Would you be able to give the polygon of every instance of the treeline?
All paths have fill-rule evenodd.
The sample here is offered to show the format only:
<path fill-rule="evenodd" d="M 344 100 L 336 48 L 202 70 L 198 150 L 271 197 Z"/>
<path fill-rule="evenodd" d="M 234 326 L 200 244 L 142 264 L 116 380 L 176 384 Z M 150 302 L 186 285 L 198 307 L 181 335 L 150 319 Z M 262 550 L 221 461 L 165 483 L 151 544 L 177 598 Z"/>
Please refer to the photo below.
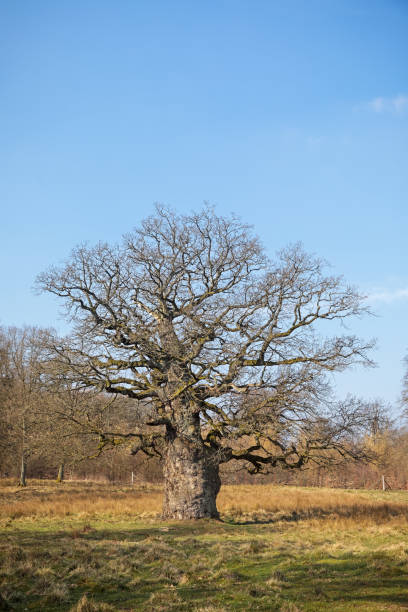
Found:
<path fill-rule="evenodd" d="M 123 479 L 125 473 L 135 469 L 142 474 L 143 468 L 141 458 L 132 458 L 126 436 L 119 438 L 123 445 L 119 444 L 108 453 L 103 454 L 104 445 L 103 432 L 127 429 L 131 431 L 135 427 L 138 413 L 126 400 L 89 391 L 81 386 L 75 386 L 61 377 L 53 377 L 53 362 L 49 352 L 54 338 L 51 330 L 26 327 L 22 329 L 14 328 L 0 329 L 0 477 L 18 477 L 20 485 L 25 486 L 27 477 L 55 478 L 62 480 L 68 476 L 96 478 Z"/>
<path fill-rule="evenodd" d="M 148 410 L 148 406 L 120 397 L 107 397 L 100 393 L 61 382 L 61 376 L 55 382 L 49 350 L 52 339 L 52 330 L 27 327 L 21 328 L 0 328 L 0 477 L 14 478 L 24 487 L 28 478 L 85 479 L 122 483 L 139 482 L 159 483 L 163 479 L 159 456 L 131 453 L 137 441 L 131 434 L 138 430 L 140 415 Z M 365 435 L 364 443 L 371 461 L 357 462 L 347 459 L 330 465 L 330 460 L 321 464 L 308 463 L 303 470 L 289 470 L 276 467 L 269 473 L 252 476 L 238 464 L 231 463 L 222 467 L 221 474 L 223 483 L 247 483 L 252 482 L 350 488 L 381 488 L 408 489 L 408 430 L 403 419 L 393 420 L 386 406 L 380 401 L 374 403 L 373 409 L 376 416 L 370 433 Z M 104 436 L 108 430 L 116 441 L 115 445 L 106 446 Z M 406 377 L 403 395 L 406 399 L 408 381 Z"/>

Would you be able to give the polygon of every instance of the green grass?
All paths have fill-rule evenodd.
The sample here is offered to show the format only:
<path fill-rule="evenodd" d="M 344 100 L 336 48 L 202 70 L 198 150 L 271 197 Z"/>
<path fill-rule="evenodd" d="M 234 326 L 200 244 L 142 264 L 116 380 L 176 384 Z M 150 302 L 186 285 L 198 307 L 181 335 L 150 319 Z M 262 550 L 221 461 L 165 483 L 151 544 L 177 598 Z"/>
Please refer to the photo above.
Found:
<path fill-rule="evenodd" d="M 223 515 L 224 522 L 210 521 L 172 523 L 149 519 L 143 521 L 123 516 L 68 517 L 3 519 L 0 540 L 0 591 L 5 609 L 20 610 L 101 610 L 186 611 L 257 610 L 290 612 L 303 611 L 379 611 L 408 609 L 408 527 L 407 514 L 382 519 L 360 516 L 356 518 L 323 518 L 279 517 L 263 523 L 246 521 L 238 522 L 238 515 Z M 408 504 L 408 493 L 402 492 L 394 495 L 399 504 Z M 374 500 L 384 503 L 384 494 L 365 492 Z M 85 593 L 89 602 L 76 605 Z"/>

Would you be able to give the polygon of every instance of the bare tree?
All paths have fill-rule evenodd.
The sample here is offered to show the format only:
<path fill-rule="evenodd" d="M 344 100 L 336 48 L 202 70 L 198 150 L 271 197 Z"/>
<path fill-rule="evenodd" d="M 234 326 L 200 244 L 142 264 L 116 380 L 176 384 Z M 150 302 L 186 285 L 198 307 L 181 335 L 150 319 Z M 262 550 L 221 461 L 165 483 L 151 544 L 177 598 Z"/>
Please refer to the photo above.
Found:
<path fill-rule="evenodd" d="M 407 355 L 404 360 L 405 365 L 406 369 L 403 379 L 403 386 L 401 400 L 403 405 L 405 409 L 404 411 L 406 416 L 408 416 L 408 355 Z"/>
<path fill-rule="evenodd" d="M 22 328 L 10 327 L 1 330 L 1 344 L 3 356 L 2 361 L 3 365 L 1 378 L 2 388 L 2 410 L 3 420 L 7 426 L 8 451 L 10 455 L 15 455 L 17 450 L 20 457 L 20 478 L 18 483 L 22 486 L 26 486 L 27 459 L 47 443 L 43 438 L 44 431 L 41 425 L 41 411 L 44 400 L 40 392 L 40 382 L 44 357 L 44 349 L 50 342 L 50 331 L 34 327 L 26 327 Z"/>
<path fill-rule="evenodd" d="M 218 516 L 215 500 L 220 487 L 219 464 L 233 460 L 243 462 L 253 473 L 280 465 L 293 469 L 328 456 L 331 449 L 359 458 L 361 450 L 355 443 L 357 431 L 368 421 L 365 407 L 354 398 L 334 406 L 331 401 L 326 376 L 356 363 L 371 365 L 368 352 L 372 345 L 350 335 L 323 336 L 327 323 L 361 315 L 366 311 L 360 294 L 337 277 L 326 275 L 323 261 L 305 253 L 299 245 L 282 250 L 274 263 L 267 258 L 257 238 L 239 219 L 219 217 L 208 207 L 196 214 L 181 216 L 159 205 L 154 216 L 145 219 L 140 228 L 125 236 L 121 246 L 98 244 L 95 248 L 77 247 L 65 265 L 38 276 L 39 287 L 64 299 L 73 327 L 72 335 L 55 345 L 54 364 L 58 363 L 60 374 L 78 387 L 93 388 L 103 393 L 123 395 L 135 401 L 135 424 L 126 431 L 115 427 L 99 433 L 102 446 L 131 439 L 134 451 L 163 458 L 165 485 L 163 516 L 182 519 Z"/>
<path fill-rule="evenodd" d="M 59 380 L 54 371 L 50 372 L 49 362 L 44 369 L 45 381 L 42 392 L 44 401 L 41 413 L 42 425 L 48 436 L 49 441 L 45 455 L 51 465 L 58 465 L 57 476 L 58 483 L 64 481 L 66 467 L 78 466 L 84 460 L 99 457 L 106 445 L 102 442 L 105 432 L 113 427 L 122 431 L 129 426 L 130 422 L 124 418 L 127 414 L 125 407 L 126 399 L 116 395 L 108 396 L 93 389 L 86 389 L 76 386 L 69 386 L 66 381 Z M 122 444 L 127 440 L 120 438 L 115 445 Z"/>
<path fill-rule="evenodd" d="M 12 379 L 9 355 L 9 342 L 5 331 L 0 327 L 0 467 L 2 475 L 8 474 L 7 468 L 10 455 L 13 451 L 14 446 L 13 442 L 12 429 L 9 418 L 9 413 L 8 409 L 11 386 L 12 386 Z"/>

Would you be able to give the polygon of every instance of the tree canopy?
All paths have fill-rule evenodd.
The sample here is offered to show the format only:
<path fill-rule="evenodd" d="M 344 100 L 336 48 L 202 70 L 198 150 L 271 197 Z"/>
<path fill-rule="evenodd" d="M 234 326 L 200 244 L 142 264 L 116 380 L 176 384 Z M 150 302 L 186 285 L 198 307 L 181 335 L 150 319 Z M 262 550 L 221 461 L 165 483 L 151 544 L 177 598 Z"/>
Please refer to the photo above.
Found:
<path fill-rule="evenodd" d="M 232 460 L 242 461 L 254 472 L 278 465 L 300 467 L 308 461 L 330 460 L 332 450 L 359 457 L 363 450 L 355 444 L 357 433 L 368 423 L 366 405 L 354 398 L 335 403 L 329 390 L 328 375 L 357 363 L 371 365 L 369 352 L 373 345 L 349 334 L 327 335 L 326 328 L 340 329 L 335 323 L 367 312 L 362 296 L 339 277 L 327 274 L 325 262 L 305 252 L 299 244 L 281 250 L 274 261 L 269 258 L 251 228 L 235 217 L 218 217 L 210 207 L 183 217 L 160 205 L 153 216 L 147 218 L 117 246 L 100 243 L 94 247 L 81 246 L 75 249 L 64 266 L 39 275 L 39 287 L 62 298 L 73 326 L 71 335 L 55 344 L 53 361 L 60 375 L 77 387 L 97 389 L 102 393 L 122 395 L 134 401 L 135 426 L 130 429 L 100 432 L 101 446 L 131 439 L 134 451 L 160 455 L 164 459 L 166 480 L 165 515 L 179 517 L 216 516 L 215 498 L 219 488 L 218 464 Z"/>

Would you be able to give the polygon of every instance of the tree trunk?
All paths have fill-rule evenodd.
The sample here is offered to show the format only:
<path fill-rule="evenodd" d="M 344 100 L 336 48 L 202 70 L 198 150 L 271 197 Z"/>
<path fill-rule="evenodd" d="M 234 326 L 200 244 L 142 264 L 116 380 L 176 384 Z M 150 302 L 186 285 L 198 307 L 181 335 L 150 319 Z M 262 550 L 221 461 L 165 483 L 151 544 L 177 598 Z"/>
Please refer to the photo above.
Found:
<path fill-rule="evenodd" d="M 183 357 L 183 351 L 173 327 L 168 321 L 162 321 L 160 332 L 162 345 L 173 357 L 168 373 L 168 383 L 164 393 L 167 398 L 175 397 L 170 401 L 172 422 L 166 426 L 166 440 L 167 446 L 164 459 L 164 487 L 163 518 L 179 520 L 209 518 L 219 518 L 216 503 L 216 498 L 221 485 L 219 474 L 219 463 L 213 450 L 204 444 L 201 434 L 200 417 L 200 407 L 194 405 L 194 401 L 187 393 L 183 395 L 179 394 L 180 385 L 189 384 L 190 374 L 180 366 L 179 359 Z"/>
<path fill-rule="evenodd" d="M 58 474 L 57 477 L 57 481 L 58 483 L 62 483 L 64 480 L 64 462 L 60 462 L 62 463 L 59 466 Z"/>
<path fill-rule="evenodd" d="M 219 518 L 216 503 L 216 498 L 221 485 L 219 474 L 219 464 L 214 455 L 200 440 L 177 436 L 173 433 L 167 436 L 168 445 L 165 458 L 164 471 L 165 484 L 164 489 L 163 518 L 181 520 L 186 519 Z"/>
<path fill-rule="evenodd" d="M 27 485 L 26 480 L 26 466 L 27 466 L 26 462 L 26 458 L 24 452 L 23 452 L 21 460 L 21 467 L 19 485 L 24 487 Z"/>

